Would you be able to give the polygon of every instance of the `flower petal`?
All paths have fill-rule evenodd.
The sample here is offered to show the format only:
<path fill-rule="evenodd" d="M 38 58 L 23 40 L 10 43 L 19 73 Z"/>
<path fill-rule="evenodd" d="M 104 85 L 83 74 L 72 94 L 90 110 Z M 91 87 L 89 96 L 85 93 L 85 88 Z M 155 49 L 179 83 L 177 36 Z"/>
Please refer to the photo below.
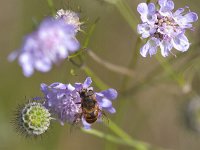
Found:
<path fill-rule="evenodd" d="M 68 49 L 70 52 L 74 52 L 78 50 L 80 48 L 80 44 L 78 40 L 74 38 L 70 38 L 72 39 L 68 39 L 67 44 Z"/>
<path fill-rule="evenodd" d="M 139 5 L 138 3 L 137 10 L 141 15 L 146 15 L 148 12 L 148 8 L 146 3 L 140 3 Z"/>
<path fill-rule="evenodd" d="M 189 46 L 190 46 L 189 42 L 187 38 L 184 34 L 185 33 L 182 33 L 178 35 L 172 39 L 172 43 L 175 49 L 176 49 L 183 52 L 188 50 Z"/>
<path fill-rule="evenodd" d="M 91 77 L 87 77 L 83 84 L 83 88 L 88 88 L 91 84 L 92 82 Z"/>
<path fill-rule="evenodd" d="M 112 106 L 112 102 L 109 100 L 105 98 L 102 98 L 101 101 L 98 101 L 99 105 L 104 108 L 107 108 Z"/>
<path fill-rule="evenodd" d="M 31 57 L 28 53 L 24 53 L 20 55 L 19 58 L 19 62 L 22 67 L 23 70 L 23 74 L 27 77 L 29 77 L 33 74 L 34 70 Z"/>
<path fill-rule="evenodd" d="M 83 84 L 81 83 L 75 83 L 74 86 L 77 91 L 79 91 L 83 88 Z"/>
<path fill-rule="evenodd" d="M 162 15 L 166 16 L 171 15 L 171 10 L 175 9 L 174 8 L 174 2 L 171 0 L 159 0 L 158 2 L 160 6 L 160 10 L 159 11 Z"/>
<path fill-rule="evenodd" d="M 179 16 L 183 11 L 184 13 L 184 8 L 180 8 L 176 10 L 173 14 L 174 17 Z"/>
<path fill-rule="evenodd" d="M 188 23 L 189 22 L 194 22 L 198 20 L 198 15 L 197 14 L 193 12 L 190 12 L 185 15 L 184 16 Z"/>
<path fill-rule="evenodd" d="M 107 99 L 112 100 L 116 99 L 118 94 L 116 90 L 111 88 L 110 89 L 99 92 L 102 93 Z"/>
<path fill-rule="evenodd" d="M 51 66 L 51 63 L 49 59 L 42 58 L 44 59 L 40 59 L 39 61 L 39 59 L 36 61 L 34 63 L 35 68 L 39 71 L 44 72 L 48 72 L 51 68 L 52 64 Z"/>
<path fill-rule="evenodd" d="M 163 40 L 164 41 L 160 42 L 160 47 L 162 56 L 164 57 L 168 56 L 173 46 L 172 45 L 169 41 Z"/>
<path fill-rule="evenodd" d="M 159 40 L 155 38 L 150 38 L 152 39 L 149 39 L 145 45 L 140 49 L 140 54 L 144 57 L 146 57 L 149 53 L 151 57 L 152 55 L 156 54 L 157 50 L 157 47 L 159 43 Z"/>
<path fill-rule="evenodd" d="M 148 11 L 150 14 L 154 14 L 156 11 L 155 4 L 153 3 L 149 3 L 148 6 Z"/>
<path fill-rule="evenodd" d="M 106 108 L 107 111 L 113 114 L 113 113 L 117 112 L 116 111 L 114 107 L 109 107 L 111 108 Z"/>

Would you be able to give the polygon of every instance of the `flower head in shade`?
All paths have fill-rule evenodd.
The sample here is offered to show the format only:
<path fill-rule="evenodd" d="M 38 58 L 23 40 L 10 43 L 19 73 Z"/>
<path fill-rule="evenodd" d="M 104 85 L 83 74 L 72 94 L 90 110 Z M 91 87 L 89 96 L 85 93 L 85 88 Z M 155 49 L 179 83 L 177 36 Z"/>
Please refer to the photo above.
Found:
<path fill-rule="evenodd" d="M 88 123 L 86 119 L 85 120 L 84 112 L 83 108 L 81 91 L 86 90 L 92 90 L 93 92 L 93 88 L 89 86 L 91 85 L 92 81 L 90 77 L 87 77 L 84 83 L 75 83 L 73 87 L 71 84 L 54 83 L 49 86 L 45 84 L 41 84 L 41 89 L 44 94 L 46 99 L 45 103 L 45 107 L 49 108 L 50 111 L 60 120 L 61 124 L 64 124 L 65 122 L 73 124 L 74 122 L 75 124 L 78 119 L 78 122 L 82 121 L 83 124 L 86 129 L 90 129 L 91 123 Z M 96 105 L 99 109 L 100 110 L 98 114 L 97 119 L 101 119 L 101 118 L 103 114 L 102 113 L 104 110 L 111 113 L 115 113 L 116 111 L 112 104 L 111 100 L 112 100 L 116 99 L 117 95 L 117 91 L 113 89 L 109 89 L 104 91 L 99 92 L 95 92 L 93 93 L 96 99 L 96 101 L 94 101 L 98 104 Z M 78 118 L 76 117 L 79 116 Z"/>
<path fill-rule="evenodd" d="M 172 0 L 158 0 L 158 3 L 160 7 L 157 9 L 153 2 L 148 4 L 144 3 L 140 3 L 137 8 L 137 11 L 140 13 L 141 17 L 142 23 L 138 25 L 137 29 L 139 34 L 141 34 L 141 38 L 148 38 L 147 42 L 140 50 L 140 54 L 144 57 L 145 57 L 149 54 L 151 56 L 155 54 L 156 54 L 158 47 L 160 47 L 162 56 L 165 57 L 169 55 L 173 47 L 179 51 L 183 52 L 188 50 L 190 44 L 185 34 L 186 29 L 192 29 L 192 23 L 198 20 L 198 17 L 196 13 L 192 12 L 185 12 L 185 8 L 180 8 L 174 12 L 172 11 L 174 8 L 174 4 Z"/>
<path fill-rule="evenodd" d="M 17 56 L 19 59 L 19 63 L 21 66 L 23 70 L 24 75 L 27 77 L 31 76 L 34 72 L 35 69 L 42 72 L 47 72 L 51 69 L 53 64 L 58 64 L 63 60 L 67 58 L 69 54 L 74 52 L 78 50 L 80 45 L 75 36 L 76 36 L 76 30 L 74 26 L 72 25 L 67 24 L 62 20 L 59 19 L 57 20 L 53 18 L 46 18 L 40 25 L 36 31 L 32 33 L 27 36 L 26 37 L 20 50 L 11 54 L 9 57 L 9 60 L 14 60 Z"/>
<path fill-rule="evenodd" d="M 78 14 L 70 10 L 65 10 L 62 9 L 58 10 L 56 15 L 55 18 L 58 19 L 63 19 L 67 25 L 68 24 L 69 24 L 74 26 L 76 31 L 77 32 L 81 30 L 80 27 L 80 26 L 82 23 L 80 22 Z"/>

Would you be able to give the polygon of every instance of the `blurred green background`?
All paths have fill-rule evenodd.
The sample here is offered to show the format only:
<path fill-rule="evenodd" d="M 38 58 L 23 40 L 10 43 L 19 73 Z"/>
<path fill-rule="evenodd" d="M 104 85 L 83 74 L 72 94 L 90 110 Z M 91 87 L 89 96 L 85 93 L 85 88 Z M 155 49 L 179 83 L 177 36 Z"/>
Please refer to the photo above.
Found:
<path fill-rule="evenodd" d="M 173 77 L 165 77 L 168 72 L 164 69 L 154 57 L 150 58 L 142 58 L 139 54 L 137 62 L 133 69 L 135 74 L 128 82 L 126 87 L 131 90 L 126 91 L 124 84 L 124 77 L 103 67 L 87 56 L 86 63 L 103 81 L 111 87 L 120 91 L 118 100 L 114 101 L 117 113 L 108 117 L 113 120 L 125 131 L 130 134 L 133 138 L 150 143 L 154 145 L 175 150 L 199 150 L 200 144 L 200 133 L 192 130 L 187 124 L 185 120 L 185 113 L 184 109 L 189 100 L 200 93 L 199 63 L 200 56 L 198 52 L 200 48 L 199 43 L 200 34 L 199 29 L 200 25 L 197 21 L 195 24 L 195 32 L 188 31 L 187 34 L 192 45 L 188 52 L 181 54 L 176 57 L 171 56 L 169 63 L 171 67 L 183 76 L 185 81 L 183 85 L 179 86 Z M 18 104 L 23 104 L 29 98 L 43 95 L 40 91 L 40 84 L 45 83 L 49 84 L 55 82 L 71 83 L 84 81 L 86 76 L 84 71 L 80 70 L 67 61 L 63 62 L 60 66 L 54 66 L 50 72 L 43 74 L 39 72 L 35 72 L 33 76 L 29 78 L 24 77 L 21 69 L 17 62 L 10 63 L 6 60 L 9 53 L 21 46 L 23 37 L 34 30 L 34 20 L 39 21 L 51 14 L 50 10 L 45 0 L 0 0 L 0 85 L 0 150 L 65 150 L 69 149 L 74 150 L 81 150 L 85 149 L 89 150 L 116 149 L 133 149 L 129 147 L 110 143 L 103 139 L 84 133 L 80 130 L 76 130 L 70 133 L 70 125 L 63 126 L 53 121 L 50 131 L 41 138 L 35 139 L 26 139 L 17 134 L 10 123 L 14 112 Z M 116 8 L 115 6 L 99 0 L 54 0 L 55 9 L 68 8 L 72 8 L 76 10 L 80 5 L 82 19 L 87 21 L 82 27 L 86 32 L 98 16 L 100 19 L 93 34 L 88 47 L 94 51 L 98 56 L 115 64 L 129 67 L 134 56 L 134 52 L 138 52 L 135 46 L 138 36 L 132 30 Z M 175 0 L 175 8 L 189 6 L 191 10 L 199 14 L 200 10 L 198 0 L 183 0 L 181 1 Z M 155 78 L 152 82 L 142 88 L 132 89 L 139 81 L 143 81 L 148 75 L 148 79 Z M 136 11 L 136 6 L 142 1 L 136 0 L 126 0 L 131 9 L 139 16 Z M 108 133 L 109 131 L 106 126 L 100 124 L 96 124 L 92 127 Z M 83 43 L 85 35 L 79 32 L 78 39 Z M 72 76 L 69 69 L 75 69 L 77 76 Z M 157 67 L 159 69 L 154 73 L 148 74 Z M 198 60 L 193 63 L 191 65 L 192 60 Z"/>

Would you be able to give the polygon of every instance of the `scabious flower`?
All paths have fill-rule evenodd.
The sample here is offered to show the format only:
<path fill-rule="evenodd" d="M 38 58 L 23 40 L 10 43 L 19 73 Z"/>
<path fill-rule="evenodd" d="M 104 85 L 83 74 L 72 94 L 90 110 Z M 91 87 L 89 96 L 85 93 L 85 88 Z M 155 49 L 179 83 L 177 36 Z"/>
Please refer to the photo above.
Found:
<path fill-rule="evenodd" d="M 59 10 L 58 10 L 56 15 L 55 18 L 58 19 L 63 19 L 66 23 L 74 26 L 76 32 L 80 31 L 81 29 L 80 30 L 80 25 L 82 24 L 79 19 L 78 13 L 74 12 L 70 10 L 65 10 L 61 9 Z"/>
<path fill-rule="evenodd" d="M 141 38 L 148 38 L 147 42 L 140 50 L 140 54 L 144 57 L 145 57 L 149 54 L 151 56 L 155 54 L 156 54 L 158 47 L 160 47 L 162 56 L 164 57 L 168 56 L 171 51 L 173 47 L 179 51 L 183 52 L 187 51 L 190 45 L 190 44 L 185 34 L 186 29 L 192 29 L 192 24 L 190 23 L 197 21 L 198 17 L 196 13 L 192 12 L 185 12 L 186 7 L 184 8 L 180 8 L 174 12 L 172 11 L 174 8 L 174 4 L 172 0 L 158 0 L 158 3 L 160 7 L 157 9 L 153 2 L 148 4 L 144 3 L 140 3 L 137 8 L 137 11 L 140 13 L 141 17 L 142 23 L 138 25 L 137 30 L 140 35 L 141 33 Z"/>
<path fill-rule="evenodd" d="M 30 77 L 34 72 L 34 68 L 35 69 L 42 72 L 47 72 L 51 69 L 53 64 L 58 64 L 63 60 L 67 58 L 69 54 L 74 52 L 78 50 L 80 45 L 78 41 L 75 36 L 76 36 L 77 29 L 72 25 L 71 24 L 67 24 L 64 20 L 60 19 L 50 18 L 46 18 L 40 25 L 36 31 L 32 33 L 27 36 L 26 37 L 20 50 L 11 54 L 8 59 L 12 61 L 13 60 L 17 57 L 19 57 L 19 63 L 21 66 L 23 70 L 23 72 L 26 77 Z"/>
<path fill-rule="evenodd" d="M 49 86 L 43 83 L 41 85 L 41 90 L 45 96 L 45 105 L 55 116 L 60 122 L 63 126 L 65 122 L 72 123 L 73 123 L 75 114 L 79 113 L 80 111 L 80 105 L 75 103 L 80 102 L 80 96 L 79 94 L 71 84 L 64 84 L 60 83 L 56 82 L 58 83 L 54 83 Z"/>
<path fill-rule="evenodd" d="M 69 123 L 73 124 L 76 118 L 76 115 L 79 114 L 83 113 L 81 107 L 81 99 L 80 92 L 84 89 L 93 90 L 93 87 L 90 87 L 92 81 L 90 77 L 87 77 L 84 83 L 75 83 L 73 87 L 71 84 L 54 83 L 49 86 L 48 87 L 45 83 L 41 84 L 41 89 L 45 96 L 46 100 L 46 104 L 45 106 L 49 108 L 52 113 L 57 116 L 62 125 L 66 122 Z M 98 92 L 94 92 L 94 94 L 96 98 L 99 109 L 103 111 L 104 110 L 111 113 L 115 113 L 116 111 L 112 104 L 111 100 L 112 100 L 116 99 L 117 95 L 117 91 L 113 89 L 109 89 L 104 91 Z M 82 118 L 80 118 L 85 128 L 88 129 L 90 128 L 91 124 L 87 123 L 83 115 L 82 114 Z M 99 119 L 100 119 L 102 115 L 100 111 L 98 118 Z"/>

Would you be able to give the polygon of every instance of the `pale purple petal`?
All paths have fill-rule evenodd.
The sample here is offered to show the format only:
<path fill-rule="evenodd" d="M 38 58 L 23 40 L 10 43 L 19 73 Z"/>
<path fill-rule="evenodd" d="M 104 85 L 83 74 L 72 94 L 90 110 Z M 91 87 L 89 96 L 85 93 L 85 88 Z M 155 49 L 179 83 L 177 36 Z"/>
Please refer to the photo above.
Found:
<path fill-rule="evenodd" d="M 197 14 L 193 12 L 190 12 L 185 15 L 184 16 L 188 23 L 189 22 L 194 22 L 198 20 L 198 15 Z"/>
<path fill-rule="evenodd" d="M 180 8 L 174 12 L 173 15 L 175 17 L 179 16 L 180 14 L 184 12 L 184 8 Z"/>
<path fill-rule="evenodd" d="M 112 106 L 112 102 L 109 100 L 105 98 L 100 99 L 102 100 L 98 100 L 98 104 L 103 108 L 107 108 Z"/>
<path fill-rule="evenodd" d="M 68 90 L 73 91 L 75 90 L 75 86 L 74 88 L 71 84 L 67 84 L 66 86 Z"/>
<path fill-rule="evenodd" d="M 109 107 L 111 108 L 107 108 L 106 110 L 111 113 L 114 114 L 112 113 L 116 113 L 116 111 L 114 107 Z"/>
<path fill-rule="evenodd" d="M 161 53 L 163 57 L 167 57 L 169 54 L 173 46 L 172 45 L 170 42 L 171 41 L 162 40 L 164 41 L 160 42 L 160 45 Z"/>
<path fill-rule="evenodd" d="M 33 61 L 32 63 L 31 58 L 29 54 L 23 53 L 25 54 L 20 55 L 19 58 L 19 62 L 22 67 L 23 71 L 23 74 L 27 77 L 29 77 L 33 74 L 34 70 L 32 66 L 33 64 L 32 65 Z"/>
<path fill-rule="evenodd" d="M 115 89 L 111 89 L 110 87 L 110 89 L 99 92 L 102 93 L 107 99 L 112 100 L 116 99 L 118 94 L 116 90 Z"/>
<path fill-rule="evenodd" d="M 18 50 L 17 51 L 11 52 L 8 57 L 8 59 L 7 57 L 8 61 L 12 62 L 13 61 L 17 58 L 20 53 Z"/>
<path fill-rule="evenodd" d="M 48 72 L 51 68 L 52 64 L 51 63 L 48 59 L 40 59 L 42 60 L 38 60 L 34 62 L 34 65 L 37 70 L 43 72 Z"/>
<path fill-rule="evenodd" d="M 80 44 L 78 40 L 74 38 L 72 38 L 68 40 L 66 44 L 67 44 L 68 48 L 68 50 L 71 52 L 73 52 L 78 51 L 76 50 L 80 48 Z"/>
<path fill-rule="evenodd" d="M 159 40 L 155 38 L 150 38 L 152 39 L 149 39 L 145 45 L 140 49 L 140 54 L 144 57 L 145 57 L 149 54 L 151 56 L 155 54 L 156 54 L 158 45 L 159 45 Z"/>
<path fill-rule="evenodd" d="M 159 0 L 158 2 L 161 8 L 161 11 L 165 12 L 170 11 L 174 9 L 174 2 L 171 0 Z"/>
<path fill-rule="evenodd" d="M 46 94 L 47 94 L 47 91 L 48 87 L 45 83 L 41 83 L 40 88 L 41 86 L 41 91 Z"/>
<path fill-rule="evenodd" d="M 155 33 L 156 32 L 156 28 L 153 27 L 147 23 L 142 23 L 144 24 L 138 24 L 137 29 L 138 33 L 141 34 L 142 34 L 142 38 L 146 38 L 150 36 L 150 35 Z"/>
<path fill-rule="evenodd" d="M 137 7 L 137 11 L 142 15 L 147 15 L 148 12 L 148 8 L 146 3 L 140 3 Z"/>
<path fill-rule="evenodd" d="M 91 84 L 92 82 L 91 77 L 87 77 L 83 84 L 83 88 L 88 88 Z"/>
<path fill-rule="evenodd" d="M 82 88 L 83 90 L 83 84 L 81 83 L 75 83 L 74 86 L 77 91 L 81 91 Z"/>
<path fill-rule="evenodd" d="M 184 33 L 178 35 L 172 39 L 172 43 L 175 49 L 176 48 L 178 50 L 183 52 L 188 50 L 188 49 L 190 45 L 188 40 L 186 36 L 183 34 Z"/>
<path fill-rule="evenodd" d="M 148 6 L 148 11 L 150 14 L 154 14 L 156 11 L 155 4 L 153 3 L 149 3 Z"/>

